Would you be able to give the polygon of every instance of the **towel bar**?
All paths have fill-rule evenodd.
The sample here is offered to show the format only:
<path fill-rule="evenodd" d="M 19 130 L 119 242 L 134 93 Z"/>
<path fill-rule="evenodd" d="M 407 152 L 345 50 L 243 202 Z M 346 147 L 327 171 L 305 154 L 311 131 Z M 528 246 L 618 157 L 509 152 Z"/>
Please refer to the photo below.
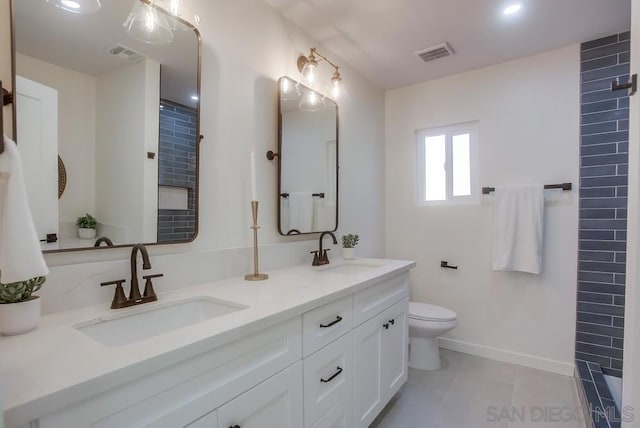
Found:
<path fill-rule="evenodd" d="M 323 198 L 325 197 L 325 193 L 321 192 L 323 193 L 314 193 L 313 192 L 312 197 L 316 197 Z M 287 198 L 291 195 L 288 193 L 282 193 L 279 195 L 283 198 Z"/>
<path fill-rule="evenodd" d="M 544 189 L 561 189 L 564 191 L 568 191 L 572 190 L 572 183 L 568 183 L 552 184 L 546 185 L 545 184 Z M 482 194 L 488 194 L 495 191 L 495 187 L 483 187 L 482 190 Z"/>

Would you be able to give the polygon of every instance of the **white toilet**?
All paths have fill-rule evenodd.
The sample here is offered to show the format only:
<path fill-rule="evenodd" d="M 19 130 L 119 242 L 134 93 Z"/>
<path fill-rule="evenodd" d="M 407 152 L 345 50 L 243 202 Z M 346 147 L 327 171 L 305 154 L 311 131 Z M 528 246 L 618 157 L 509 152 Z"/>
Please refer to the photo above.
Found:
<path fill-rule="evenodd" d="M 416 369 L 425 370 L 437 370 L 441 368 L 440 355 L 437 341 L 437 337 L 455 328 L 457 324 L 457 315 L 454 311 L 438 306 L 430 304 L 414 302 L 410 302 L 409 307 L 409 342 L 410 346 L 409 357 L 409 366 Z"/>

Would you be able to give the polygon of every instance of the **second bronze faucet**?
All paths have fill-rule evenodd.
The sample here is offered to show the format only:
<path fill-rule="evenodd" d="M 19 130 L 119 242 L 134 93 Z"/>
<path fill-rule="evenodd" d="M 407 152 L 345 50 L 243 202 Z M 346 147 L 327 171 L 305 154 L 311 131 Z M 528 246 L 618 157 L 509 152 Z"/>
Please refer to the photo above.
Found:
<path fill-rule="evenodd" d="M 319 241 L 319 250 L 310 252 L 315 255 L 311 266 L 318 266 L 325 265 L 330 263 L 328 256 L 328 252 L 331 249 L 323 249 L 323 239 L 326 234 L 332 237 L 334 246 L 338 244 L 337 239 L 333 233 L 329 231 L 325 231 L 320 234 Z"/>

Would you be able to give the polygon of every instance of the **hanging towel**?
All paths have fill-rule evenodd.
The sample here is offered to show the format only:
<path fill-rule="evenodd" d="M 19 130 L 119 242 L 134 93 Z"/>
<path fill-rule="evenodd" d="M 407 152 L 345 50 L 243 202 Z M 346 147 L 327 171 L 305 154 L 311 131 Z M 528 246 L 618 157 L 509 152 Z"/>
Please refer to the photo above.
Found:
<path fill-rule="evenodd" d="M 311 192 L 294 192 L 289 194 L 289 229 L 296 229 L 303 233 L 312 231 L 314 206 L 313 208 L 313 198 Z"/>
<path fill-rule="evenodd" d="M 28 204 L 20 157 L 16 144 L 4 135 L 4 151 L 0 156 L 0 283 L 11 283 L 30 279 L 34 277 L 47 275 L 49 271 L 43 257 L 39 241 Z"/>
<path fill-rule="evenodd" d="M 541 273 L 543 244 L 544 189 L 542 185 L 529 186 L 495 187 L 495 206 L 493 256 L 493 271 L 519 271 L 537 274 Z"/>

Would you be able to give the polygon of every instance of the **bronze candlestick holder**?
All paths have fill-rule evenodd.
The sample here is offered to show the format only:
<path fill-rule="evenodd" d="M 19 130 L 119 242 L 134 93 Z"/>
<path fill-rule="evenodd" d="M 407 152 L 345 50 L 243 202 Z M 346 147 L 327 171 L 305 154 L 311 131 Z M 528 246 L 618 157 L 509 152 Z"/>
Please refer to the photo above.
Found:
<path fill-rule="evenodd" d="M 255 201 L 251 201 L 252 214 L 253 218 L 253 226 L 249 228 L 253 229 L 254 235 L 254 273 L 245 275 L 245 280 L 250 281 L 260 281 L 268 279 L 268 274 L 263 273 L 259 273 L 258 252 L 258 229 L 260 229 L 257 223 L 258 213 L 258 208 L 259 202 L 254 200 Z"/>

